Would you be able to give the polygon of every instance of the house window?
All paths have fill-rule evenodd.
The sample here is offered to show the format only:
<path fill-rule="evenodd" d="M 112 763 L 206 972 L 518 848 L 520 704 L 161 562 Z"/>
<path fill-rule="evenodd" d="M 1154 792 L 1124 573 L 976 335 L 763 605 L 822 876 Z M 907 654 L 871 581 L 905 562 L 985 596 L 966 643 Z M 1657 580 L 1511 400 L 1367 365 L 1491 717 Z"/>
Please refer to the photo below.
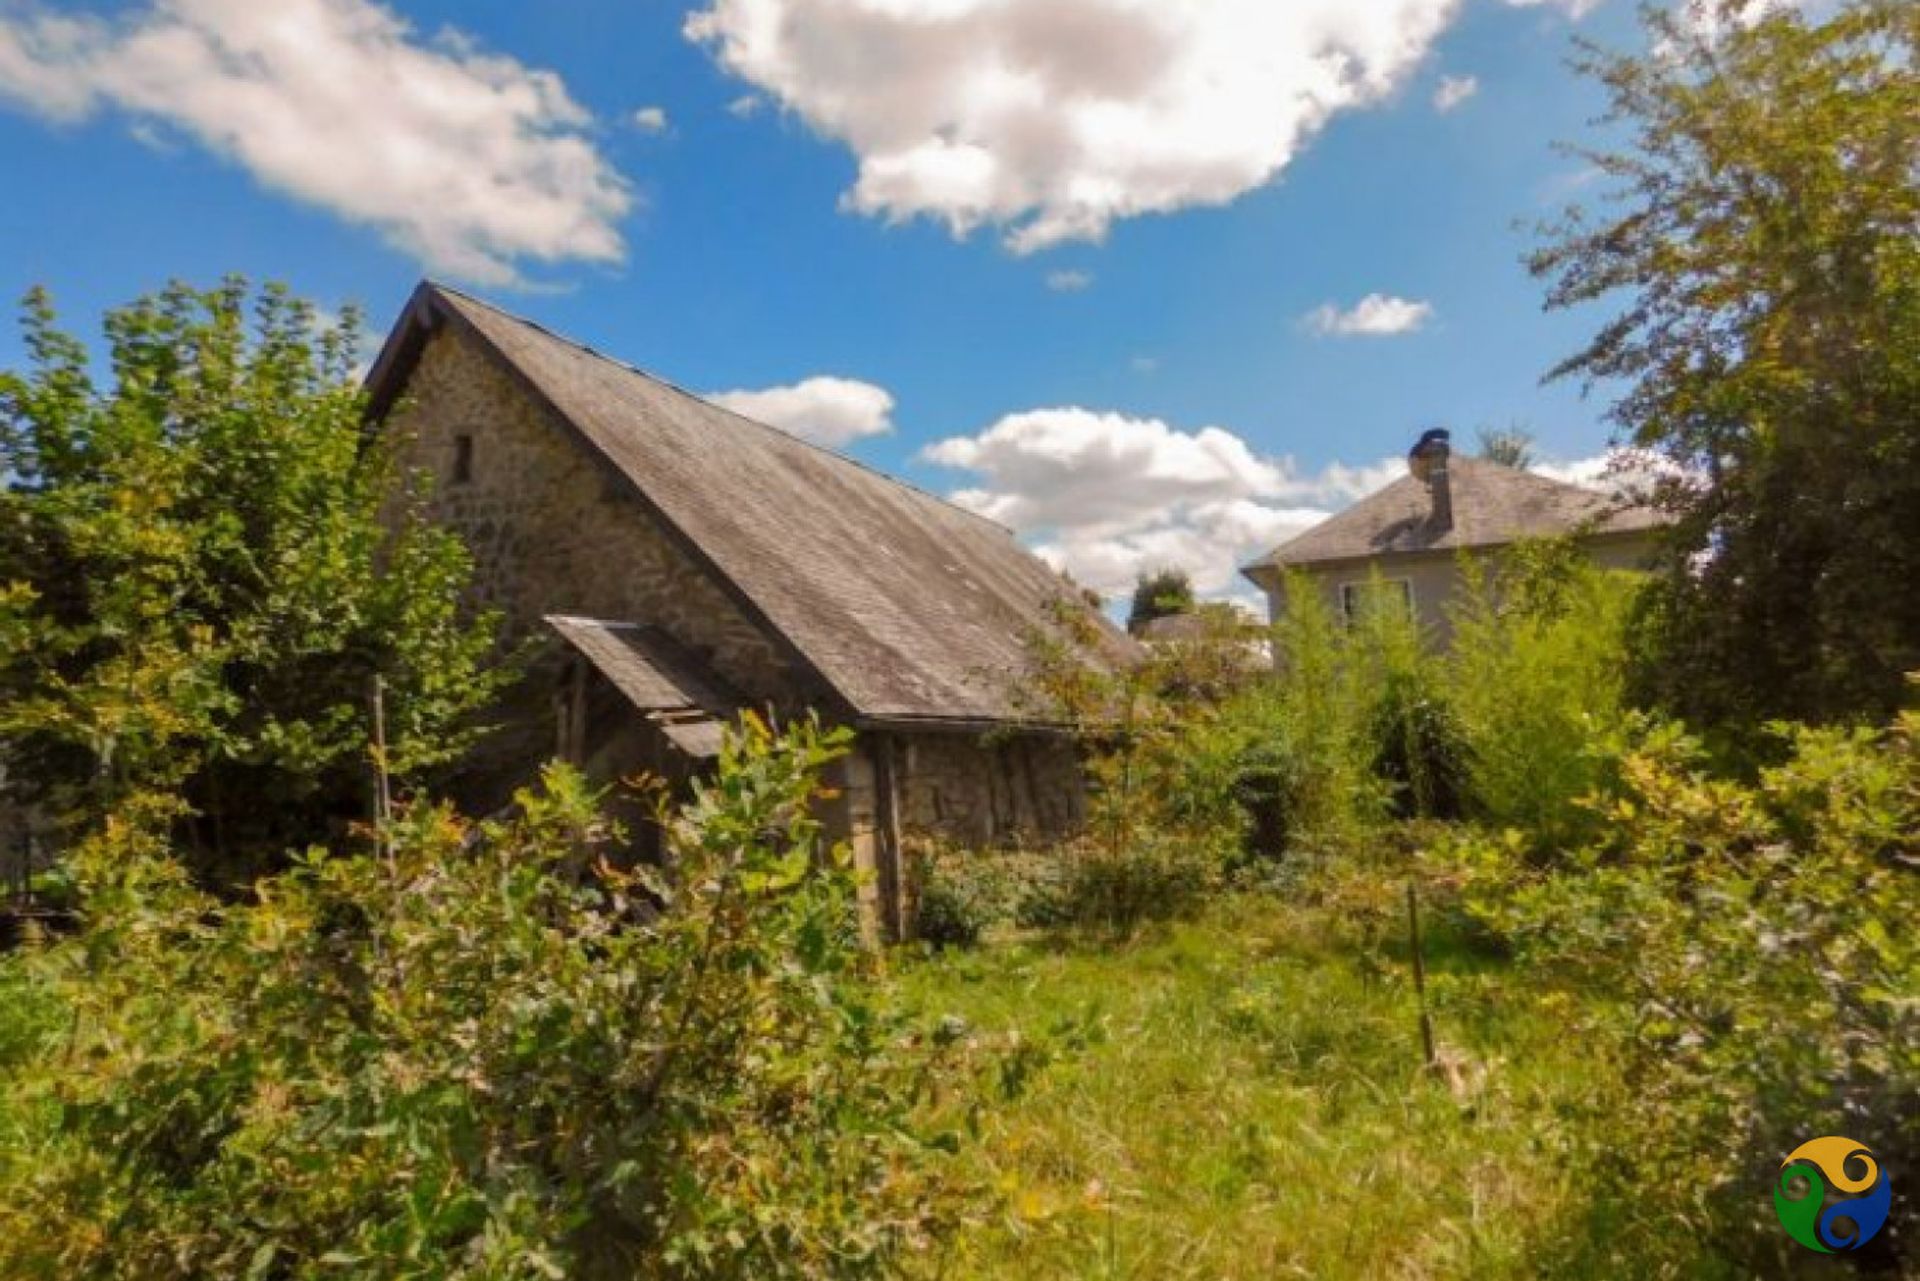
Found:
<path fill-rule="evenodd" d="M 1340 600 L 1342 616 L 1349 625 L 1361 620 L 1371 603 L 1383 608 L 1400 610 L 1410 617 L 1414 611 L 1414 596 L 1410 580 L 1403 578 L 1370 579 L 1345 582 L 1340 585 Z"/>
<path fill-rule="evenodd" d="M 462 434 L 455 437 L 451 484 L 466 484 L 472 480 L 473 449 L 473 439 L 471 435 Z"/>

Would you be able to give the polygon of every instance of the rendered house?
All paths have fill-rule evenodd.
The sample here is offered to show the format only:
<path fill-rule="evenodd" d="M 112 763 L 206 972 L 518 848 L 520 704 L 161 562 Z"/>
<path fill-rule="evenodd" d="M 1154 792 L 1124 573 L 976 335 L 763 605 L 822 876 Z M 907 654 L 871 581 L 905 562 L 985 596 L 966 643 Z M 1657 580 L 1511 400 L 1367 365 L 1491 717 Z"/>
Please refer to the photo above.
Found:
<path fill-rule="evenodd" d="M 712 762 L 728 719 L 747 707 L 785 718 L 813 713 L 857 731 L 857 747 L 829 781 L 841 793 L 826 821 L 872 872 L 873 916 L 891 933 L 905 925 L 901 842 L 918 832 L 975 844 L 1063 834 L 1083 817 L 1083 781 L 1074 742 L 1026 719 L 1013 693 L 1049 604 L 1078 590 L 1018 545 L 1008 529 L 845 458 L 743 417 L 451 289 L 428 283 L 418 288 L 369 375 L 370 421 L 395 437 L 402 464 L 434 475 L 429 514 L 462 535 L 474 555 L 479 599 L 503 612 L 512 641 L 534 643 L 532 673 L 503 711 L 506 727 L 473 764 L 474 786 L 498 796 L 556 753 L 606 780 L 642 772 L 684 782 Z M 1101 620 L 1099 664 L 1131 662 L 1133 642 Z"/>
<path fill-rule="evenodd" d="M 1517 540 L 1572 536 L 1593 562 L 1605 568 L 1638 569 L 1648 565 L 1667 519 L 1653 508 L 1626 503 L 1599 492 L 1486 460 L 1452 457 L 1448 432 L 1426 432 L 1409 453 L 1409 474 L 1288 541 L 1241 571 L 1267 594 L 1274 622 L 1286 613 L 1286 571 L 1299 570 L 1339 616 L 1352 618 L 1376 571 L 1389 591 L 1401 593 L 1418 620 L 1441 645 L 1451 636 L 1448 610 L 1460 591 L 1460 552 L 1492 557 Z"/>

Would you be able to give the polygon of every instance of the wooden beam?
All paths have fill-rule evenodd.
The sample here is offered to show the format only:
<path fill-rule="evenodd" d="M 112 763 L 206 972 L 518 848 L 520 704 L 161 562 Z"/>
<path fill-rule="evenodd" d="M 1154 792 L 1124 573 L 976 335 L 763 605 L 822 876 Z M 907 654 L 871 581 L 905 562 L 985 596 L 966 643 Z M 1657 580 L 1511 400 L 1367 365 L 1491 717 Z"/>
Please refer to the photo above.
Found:
<path fill-rule="evenodd" d="M 910 938 L 913 927 L 906 910 L 906 882 L 901 821 L 897 743 L 893 735 L 876 733 L 869 736 L 875 769 L 876 875 L 883 937 L 892 942 L 904 942 Z"/>

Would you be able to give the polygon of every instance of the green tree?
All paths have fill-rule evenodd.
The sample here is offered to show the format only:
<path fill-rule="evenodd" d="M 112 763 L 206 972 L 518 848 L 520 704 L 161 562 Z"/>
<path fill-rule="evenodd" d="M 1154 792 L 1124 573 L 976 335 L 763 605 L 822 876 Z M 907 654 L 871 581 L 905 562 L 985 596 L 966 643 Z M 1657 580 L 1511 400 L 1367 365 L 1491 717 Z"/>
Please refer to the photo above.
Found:
<path fill-rule="evenodd" d="M 1534 436 L 1518 426 L 1499 429 L 1482 428 L 1477 432 L 1478 456 L 1488 461 L 1519 470 L 1527 470 L 1535 461 L 1533 450 Z"/>
<path fill-rule="evenodd" d="M 1604 214 L 1571 208 L 1530 261 L 1556 309 L 1624 297 L 1624 309 L 1554 372 L 1596 384 L 1625 383 L 1612 417 L 1633 443 L 1660 451 L 1684 469 L 1658 496 L 1678 518 L 1661 589 L 1649 595 L 1642 693 L 1693 718 L 1737 725 L 1769 716 L 1829 719 L 1888 710 L 1902 698 L 1902 674 L 1920 659 L 1920 409 L 1920 8 L 1895 0 L 1853 0 L 1823 22 L 1781 10 L 1756 19 L 1722 8 L 1718 24 L 1650 8 L 1651 53 L 1629 57 L 1586 46 L 1578 64 L 1604 86 L 1629 141 L 1618 150 L 1578 151 L 1615 184 Z"/>
<path fill-rule="evenodd" d="M 168 797 L 185 846 L 214 874 L 254 871 L 263 855 L 321 838 L 366 811 L 371 683 L 385 682 L 390 769 L 399 781 L 417 779 L 458 754 L 502 679 L 487 666 L 495 628 L 458 605 L 471 568 L 462 545 L 424 521 L 419 488 L 399 478 L 386 452 L 364 434 L 355 379 L 356 319 L 323 329 L 313 308 L 274 286 L 256 292 L 236 279 L 207 291 L 177 285 L 108 314 L 104 328 L 111 378 L 97 383 L 85 345 L 60 330 L 44 292 L 27 296 L 23 324 L 30 367 L 0 376 L 0 726 L 9 780 L 84 831 L 137 798 Z"/>
<path fill-rule="evenodd" d="M 1134 592 L 1127 625 L 1130 632 L 1137 634 L 1154 619 L 1194 612 L 1196 597 L 1190 576 L 1183 570 L 1168 568 L 1139 575 Z"/>

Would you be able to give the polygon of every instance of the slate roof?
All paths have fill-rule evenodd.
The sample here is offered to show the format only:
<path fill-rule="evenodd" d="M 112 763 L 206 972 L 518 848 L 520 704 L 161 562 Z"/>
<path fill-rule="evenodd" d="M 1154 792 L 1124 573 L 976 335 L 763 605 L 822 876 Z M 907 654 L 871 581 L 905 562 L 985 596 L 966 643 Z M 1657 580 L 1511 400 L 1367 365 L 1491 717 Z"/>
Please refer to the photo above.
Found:
<path fill-rule="evenodd" d="M 631 484 L 639 500 L 696 561 L 705 563 L 742 608 L 811 668 L 866 722 L 998 723 L 1022 719 L 1008 684 L 1027 659 L 1023 639 L 1044 617 L 1045 604 L 1077 590 L 1017 543 L 1010 531 L 989 520 L 796 437 L 715 406 L 684 390 L 453 290 L 426 282 L 369 377 L 370 414 L 378 418 L 396 399 L 427 332 L 442 322 L 462 325 Z M 1127 662 L 1138 652 L 1129 638 L 1103 620 L 1102 664 Z"/>
<path fill-rule="evenodd" d="M 548 615 L 546 623 L 602 674 L 636 710 L 643 712 L 678 749 L 697 759 L 719 755 L 727 726 L 742 702 L 668 635 L 658 629 L 631 623 Z"/>
<path fill-rule="evenodd" d="M 1450 528 L 1437 531 L 1430 526 L 1431 497 L 1425 484 L 1409 474 L 1300 534 L 1242 570 L 1258 583 L 1279 568 L 1501 545 L 1525 538 L 1558 536 L 1580 531 L 1595 535 L 1618 535 L 1658 528 L 1666 522 L 1662 513 L 1644 506 L 1625 505 L 1607 494 L 1486 460 L 1455 456 L 1449 463 L 1453 519 Z"/>
<path fill-rule="evenodd" d="M 551 615 L 544 620 L 613 684 L 636 709 L 647 712 L 702 711 L 720 716 L 738 709 L 742 702 L 717 677 L 703 669 L 681 646 L 659 629 L 628 623 Z"/>

